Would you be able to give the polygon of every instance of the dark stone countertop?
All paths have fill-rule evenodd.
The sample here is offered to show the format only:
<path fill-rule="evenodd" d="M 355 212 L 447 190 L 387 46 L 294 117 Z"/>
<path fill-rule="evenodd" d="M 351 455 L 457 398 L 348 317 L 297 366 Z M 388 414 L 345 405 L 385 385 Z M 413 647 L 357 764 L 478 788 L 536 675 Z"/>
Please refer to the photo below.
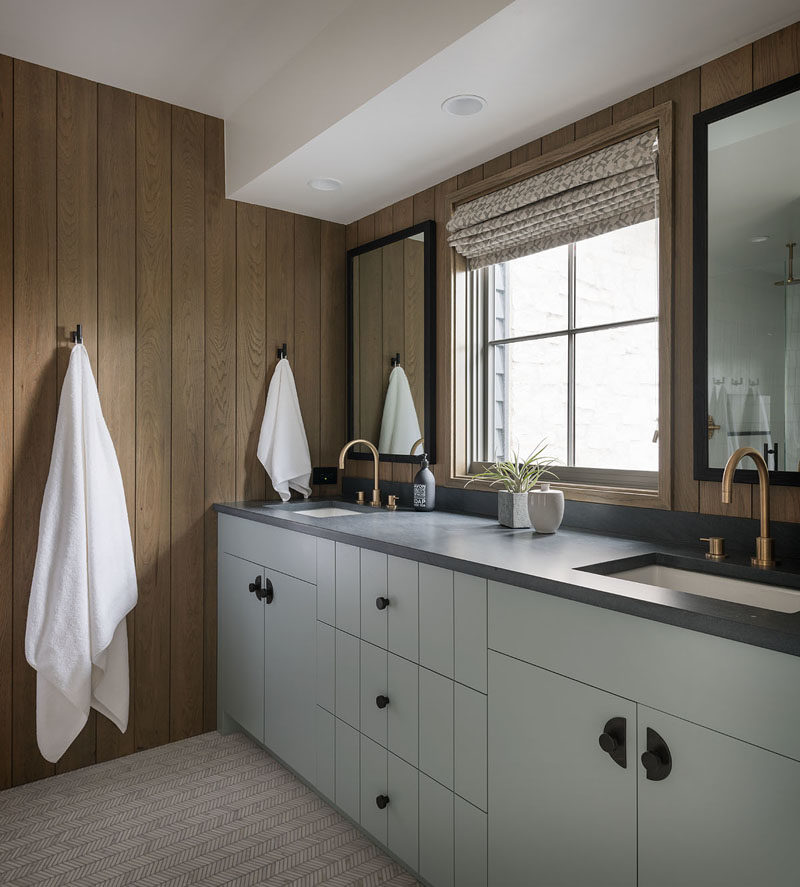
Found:
<path fill-rule="evenodd" d="M 620 570 L 655 562 L 656 557 L 671 566 L 797 589 L 800 599 L 800 562 L 785 561 L 775 571 L 752 568 L 747 557 L 735 554 L 721 564 L 705 560 L 702 547 L 669 545 L 562 527 L 554 536 L 501 527 L 495 519 L 441 511 L 427 512 L 374 510 L 367 506 L 332 500 L 324 501 L 355 513 L 351 516 L 316 518 L 295 512 L 323 504 L 319 499 L 286 503 L 240 502 L 214 505 L 216 511 L 378 551 L 641 617 L 794 655 L 800 657 L 800 613 L 787 614 L 628 581 L 583 569 L 604 562 L 628 559 Z"/>

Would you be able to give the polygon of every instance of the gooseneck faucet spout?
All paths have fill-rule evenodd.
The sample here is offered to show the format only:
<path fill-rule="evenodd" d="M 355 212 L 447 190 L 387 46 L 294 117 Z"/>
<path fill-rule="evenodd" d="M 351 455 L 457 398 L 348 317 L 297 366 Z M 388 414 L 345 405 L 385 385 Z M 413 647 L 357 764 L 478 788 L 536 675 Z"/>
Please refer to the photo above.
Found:
<path fill-rule="evenodd" d="M 370 505 L 374 507 L 381 507 L 381 502 L 379 484 L 379 454 L 376 447 L 370 441 L 363 439 L 356 439 L 345 444 L 340 453 L 339 460 L 339 467 L 342 471 L 345 466 L 345 457 L 348 450 L 357 444 L 363 444 L 368 447 L 372 454 L 374 462 L 374 479 L 372 497 Z"/>
<path fill-rule="evenodd" d="M 770 537 L 769 516 L 770 501 L 768 468 L 762 455 L 755 449 L 751 447 L 741 447 L 731 454 L 724 469 L 722 481 L 722 501 L 725 505 L 731 502 L 733 478 L 737 467 L 743 458 L 750 456 L 755 464 L 758 474 L 760 498 L 760 534 L 756 540 L 756 555 L 751 558 L 751 563 L 755 566 L 766 568 L 775 567 L 774 552 L 774 540 Z"/>

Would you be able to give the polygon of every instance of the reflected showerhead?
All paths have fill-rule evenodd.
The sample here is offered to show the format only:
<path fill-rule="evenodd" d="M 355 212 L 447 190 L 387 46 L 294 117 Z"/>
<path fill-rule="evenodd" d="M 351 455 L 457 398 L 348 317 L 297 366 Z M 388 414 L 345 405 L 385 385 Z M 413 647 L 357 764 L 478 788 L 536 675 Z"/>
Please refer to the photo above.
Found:
<path fill-rule="evenodd" d="M 800 278 L 794 278 L 793 273 L 793 249 L 796 244 L 795 242 L 790 242 L 785 245 L 788 249 L 788 277 L 784 280 L 776 281 L 774 285 L 777 286 L 791 286 L 800 284 Z"/>

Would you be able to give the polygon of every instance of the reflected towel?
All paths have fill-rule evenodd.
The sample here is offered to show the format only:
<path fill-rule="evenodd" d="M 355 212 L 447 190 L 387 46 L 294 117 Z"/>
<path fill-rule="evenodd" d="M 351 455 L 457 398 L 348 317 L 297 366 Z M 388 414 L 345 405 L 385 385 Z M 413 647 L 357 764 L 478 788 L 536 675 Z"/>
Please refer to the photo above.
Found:
<path fill-rule="evenodd" d="M 61 393 L 51 462 L 41 510 L 37 553 L 28 609 L 25 648 L 27 661 L 37 672 L 36 720 L 38 745 L 44 758 L 53 763 L 59 759 L 85 725 L 91 706 L 108 718 L 124 733 L 128 725 L 129 687 L 126 615 L 137 603 L 137 587 L 133 552 L 123 484 L 113 444 L 105 423 L 87 351 L 80 343 L 73 348 Z"/>
<path fill-rule="evenodd" d="M 274 488 L 284 502 L 289 501 L 291 488 L 299 492 L 306 498 L 311 494 L 311 462 L 308 444 L 301 413 L 293 374 L 287 359 L 283 357 L 277 365 L 269 387 L 257 451 L 257 456 L 269 475 Z"/>
<path fill-rule="evenodd" d="M 382 453 L 409 455 L 412 445 L 422 437 L 413 399 L 407 377 L 401 366 L 396 366 L 390 374 L 384 406 L 378 451 Z"/>

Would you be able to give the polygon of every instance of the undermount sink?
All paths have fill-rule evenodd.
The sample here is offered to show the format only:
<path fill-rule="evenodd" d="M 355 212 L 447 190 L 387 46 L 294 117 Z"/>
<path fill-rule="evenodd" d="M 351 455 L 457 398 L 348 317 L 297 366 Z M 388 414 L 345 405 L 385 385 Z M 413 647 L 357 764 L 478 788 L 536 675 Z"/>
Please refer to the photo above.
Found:
<path fill-rule="evenodd" d="M 766 582 L 756 581 L 669 565 L 667 555 L 653 555 L 653 561 L 639 566 L 629 565 L 621 569 L 614 569 L 615 565 L 622 566 L 620 562 L 595 565 L 581 569 L 626 581 L 769 610 L 788 614 L 800 612 L 800 590 Z"/>
<path fill-rule="evenodd" d="M 295 514 L 318 518 L 350 517 L 368 513 L 360 510 L 352 510 L 334 506 L 321 506 L 316 508 L 312 507 L 293 511 Z"/>

